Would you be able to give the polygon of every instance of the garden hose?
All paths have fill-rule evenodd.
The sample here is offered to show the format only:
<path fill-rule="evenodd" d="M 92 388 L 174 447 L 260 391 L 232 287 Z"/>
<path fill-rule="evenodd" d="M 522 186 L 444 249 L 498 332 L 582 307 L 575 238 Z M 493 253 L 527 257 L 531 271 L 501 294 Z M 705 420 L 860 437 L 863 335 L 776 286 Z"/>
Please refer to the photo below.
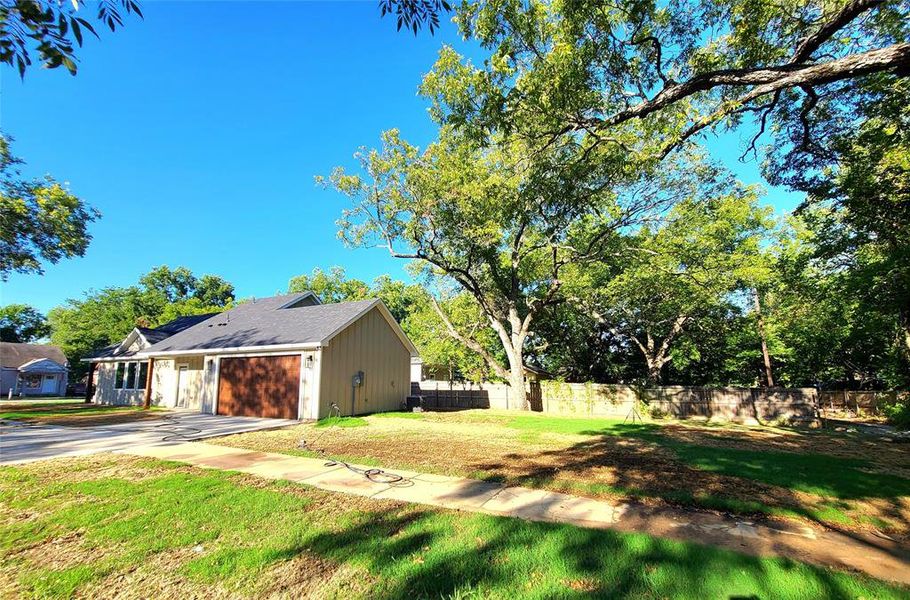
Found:
<path fill-rule="evenodd" d="M 164 437 L 160 438 L 162 442 L 179 441 L 185 441 L 183 442 L 193 441 L 193 436 L 203 433 L 201 429 L 191 426 L 185 425 L 180 422 L 180 415 L 164 415 L 162 418 L 163 423 L 155 425 L 156 428 L 171 428 Z"/>
<path fill-rule="evenodd" d="M 325 433 L 322 433 L 314 439 L 312 443 L 308 443 L 305 438 L 301 440 L 299 447 L 318 454 L 326 460 L 325 466 L 342 466 L 352 472 L 359 475 L 372 482 L 400 487 L 414 485 L 410 479 L 398 474 L 389 472 L 379 468 L 360 468 L 330 455 L 322 448 L 316 445 Z M 332 402 L 330 409 L 329 418 L 335 417 L 339 419 L 342 415 L 338 405 Z"/>

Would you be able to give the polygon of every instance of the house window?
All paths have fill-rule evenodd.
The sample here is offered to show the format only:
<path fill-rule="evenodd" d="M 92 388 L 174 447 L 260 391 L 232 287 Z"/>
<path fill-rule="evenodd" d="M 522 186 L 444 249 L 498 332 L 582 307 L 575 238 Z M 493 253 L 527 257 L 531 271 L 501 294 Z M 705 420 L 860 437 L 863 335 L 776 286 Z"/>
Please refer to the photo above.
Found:
<path fill-rule="evenodd" d="M 120 362 L 116 364 L 115 389 L 132 390 L 141 390 L 145 389 L 148 375 L 148 362 Z"/>
<path fill-rule="evenodd" d="M 127 364 L 127 372 L 126 379 L 125 388 L 130 390 L 135 389 L 136 377 L 137 363 L 131 362 Z"/>
<path fill-rule="evenodd" d="M 124 376 L 126 365 L 126 363 L 117 363 L 116 366 L 115 389 L 123 389 L 124 385 Z"/>
<path fill-rule="evenodd" d="M 24 377 L 24 387 L 31 389 L 35 389 L 40 388 L 41 382 L 41 375 L 37 374 L 25 374 Z"/>
<path fill-rule="evenodd" d="M 145 389 L 147 384 L 148 370 L 148 362 L 139 363 L 139 372 L 137 382 L 137 389 Z"/>

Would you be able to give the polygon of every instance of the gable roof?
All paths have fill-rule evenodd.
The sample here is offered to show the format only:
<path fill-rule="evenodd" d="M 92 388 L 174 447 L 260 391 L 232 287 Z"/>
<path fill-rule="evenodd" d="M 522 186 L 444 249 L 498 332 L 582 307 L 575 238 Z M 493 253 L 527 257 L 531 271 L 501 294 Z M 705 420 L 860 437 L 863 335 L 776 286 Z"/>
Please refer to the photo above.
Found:
<path fill-rule="evenodd" d="M 52 345 L 0 342 L 0 362 L 3 368 L 13 368 L 17 369 L 23 365 L 30 362 L 41 359 L 48 359 L 62 366 L 68 365 L 66 357 L 61 348 Z"/>
<path fill-rule="evenodd" d="M 209 313 L 200 315 L 193 315 L 180 317 L 156 328 L 135 327 L 123 341 L 105 347 L 91 356 L 89 360 L 99 360 L 115 358 L 124 358 L 134 356 L 151 345 L 164 340 L 178 333 L 205 321 L 220 313 Z M 141 338 L 144 343 L 142 349 L 130 350 L 129 348 L 137 338 Z"/>
<path fill-rule="evenodd" d="M 136 329 L 148 343 L 150 345 L 161 341 L 175 334 L 185 330 L 214 316 L 220 313 L 206 313 L 208 314 L 186 316 L 180 317 L 156 328 L 149 328 L 137 327 Z"/>
<path fill-rule="evenodd" d="M 242 304 L 210 320 L 187 329 L 149 347 L 140 353 L 146 357 L 164 354 L 203 353 L 220 350 L 249 350 L 275 346 L 304 348 L 321 346 L 373 308 L 378 307 L 405 346 L 415 355 L 416 350 L 381 301 L 377 299 L 338 303 L 294 306 L 311 292 L 303 292 L 260 299 Z"/>
<path fill-rule="evenodd" d="M 48 358 L 39 358 L 26 362 L 18 368 L 19 372 L 28 373 L 64 373 L 68 371 L 67 367 Z"/>

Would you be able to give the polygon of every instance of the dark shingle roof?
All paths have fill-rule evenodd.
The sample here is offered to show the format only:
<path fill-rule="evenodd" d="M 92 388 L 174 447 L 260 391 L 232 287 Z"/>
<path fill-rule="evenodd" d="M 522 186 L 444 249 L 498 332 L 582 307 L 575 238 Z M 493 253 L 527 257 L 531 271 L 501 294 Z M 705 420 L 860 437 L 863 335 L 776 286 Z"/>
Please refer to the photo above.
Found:
<path fill-rule="evenodd" d="M 244 303 L 205 322 L 187 329 L 151 346 L 142 353 L 154 355 L 158 352 L 167 352 L 244 347 L 318 343 L 338 330 L 379 302 L 375 299 L 331 304 L 282 308 L 309 293 L 300 293 L 266 298 Z"/>
<path fill-rule="evenodd" d="M 3 368 L 14 368 L 18 369 L 21 365 L 37 359 L 49 359 L 63 366 L 67 366 L 67 360 L 65 355 L 61 348 L 52 345 L 0 342 L 0 362 Z"/>
<path fill-rule="evenodd" d="M 137 328 L 143 336 L 151 345 L 164 340 L 175 334 L 185 330 L 214 316 L 220 313 L 208 313 L 201 315 L 184 316 L 173 320 L 163 325 L 156 328 Z"/>
<path fill-rule="evenodd" d="M 186 316 L 180 317 L 156 328 L 137 327 L 137 329 L 150 345 L 164 340 L 178 333 L 196 325 L 220 313 L 206 313 L 208 314 Z M 93 354 L 90 358 L 111 358 L 115 356 L 122 357 L 128 357 L 133 355 L 140 351 L 128 351 L 118 352 L 122 342 L 110 345 Z"/>

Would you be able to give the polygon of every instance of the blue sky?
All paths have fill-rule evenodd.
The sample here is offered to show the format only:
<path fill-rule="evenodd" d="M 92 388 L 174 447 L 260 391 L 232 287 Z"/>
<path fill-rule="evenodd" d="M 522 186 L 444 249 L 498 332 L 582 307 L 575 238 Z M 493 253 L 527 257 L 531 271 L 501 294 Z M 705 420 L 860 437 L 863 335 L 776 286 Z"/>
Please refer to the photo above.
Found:
<path fill-rule="evenodd" d="M 350 276 L 369 280 L 384 272 L 405 279 L 404 262 L 389 258 L 382 250 L 348 249 L 336 238 L 335 221 L 346 204 L 341 196 L 314 186 L 313 175 L 328 173 L 335 164 L 353 165 L 352 155 L 359 146 L 376 144 L 381 130 L 396 127 L 412 142 L 423 144 L 433 138 L 433 126 L 415 89 L 443 43 L 462 44 L 451 24 L 432 37 L 395 32 L 394 21 L 380 19 L 376 2 L 168 2 L 148 0 L 142 3 L 145 20 L 129 19 L 124 29 L 86 42 L 76 78 L 61 70 L 32 69 L 23 81 L 5 65 L 0 72 L 0 128 L 16 138 L 13 151 L 28 162 L 25 172 L 36 177 L 50 172 L 104 215 L 91 229 L 94 238 L 85 257 L 47 266 L 45 275 L 14 275 L 2 286 L 0 303 L 25 302 L 45 311 L 92 288 L 133 284 L 141 274 L 158 265 L 187 266 L 197 274 L 216 273 L 234 283 L 239 296 L 264 296 L 285 290 L 289 277 L 320 267 L 344 266 Z M 747 182 L 761 182 L 756 164 L 739 164 L 739 135 L 727 135 L 709 142 L 711 152 Z M 782 211 L 792 209 L 800 197 L 770 188 L 766 201 Z"/>

